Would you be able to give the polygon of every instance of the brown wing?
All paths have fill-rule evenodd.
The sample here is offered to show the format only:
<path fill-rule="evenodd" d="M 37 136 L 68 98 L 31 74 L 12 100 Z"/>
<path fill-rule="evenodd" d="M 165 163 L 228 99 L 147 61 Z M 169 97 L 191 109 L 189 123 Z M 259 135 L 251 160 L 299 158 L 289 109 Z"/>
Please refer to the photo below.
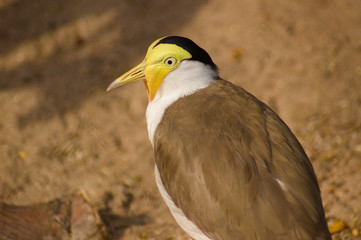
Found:
<path fill-rule="evenodd" d="M 154 142 L 155 158 L 163 184 L 176 205 L 182 209 L 185 215 L 214 240 L 246 239 L 330 239 L 325 219 L 317 180 L 311 165 L 301 146 L 289 129 L 272 110 L 244 90 L 224 80 L 213 82 L 209 87 L 177 101 L 166 110 L 164 116 L 155 133 Z"/>

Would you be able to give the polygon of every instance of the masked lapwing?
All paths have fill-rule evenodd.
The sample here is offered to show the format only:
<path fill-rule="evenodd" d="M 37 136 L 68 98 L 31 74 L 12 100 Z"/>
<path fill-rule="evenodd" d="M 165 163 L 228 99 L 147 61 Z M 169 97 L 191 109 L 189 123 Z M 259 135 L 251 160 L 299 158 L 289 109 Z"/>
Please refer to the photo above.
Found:
<path fill-rule="evenodd" d="M 178 224 L 195 240 L 295 240 L 318 240 L 331 239 L 325 218 L 318 182 L 312 166 L 301 145 L 286 124 L 265 104 L 243 89 L 219 77 L 217 67 L 206 51 L 187 38 L 175 36 L 169 36 L 157 40 L 151 44 L 143 61 L 138 65 L 114 81 L 107 89 L 110 90 L 129 82 L 143 80 L 145 85 L 149 100 L 146 115 L 149 138 L 154 148 L 155 160 L 155 177 L 160 193 Z"/>

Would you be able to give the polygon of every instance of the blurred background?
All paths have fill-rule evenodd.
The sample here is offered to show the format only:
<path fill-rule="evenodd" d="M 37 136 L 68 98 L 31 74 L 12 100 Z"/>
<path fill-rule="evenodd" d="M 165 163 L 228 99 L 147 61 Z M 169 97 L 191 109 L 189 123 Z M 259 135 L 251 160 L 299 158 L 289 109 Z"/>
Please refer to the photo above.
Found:
<path fill-rule="evenodd" d="M 108 93 L 104 90 L 117 77 L 142 60 L 149 45 L 158 38 L 167 35 L 181 35 L 191 38 L 208 52 L 220 69 L 221 77 L 243 87 L 273 108 L 289 126 L 300 140 L 312 162 L 319 180 L 328 223 L 342 222 L 346 228 L 333 235 L 333 239 L 360 239 L 361 223 L 361 1 L 313 0 L 275 1 L 257 0 L 186 0 L 180 1 L 158 0 L 65 0 L 59 1 L 37 0 L 0 0 L 0 202 L 19 205 L 25 205 L 48 201 L 71 193 L 80 188 L 84 190 L 106 223 L 112 239 L 138 239 L 187 240 L 187 236 L 176 224 L 162 200 L 155 184 L 153 170 L 153 151 L 147 135 L 145 116 L 147 98 L 143 83 L 137 82 Z"/>

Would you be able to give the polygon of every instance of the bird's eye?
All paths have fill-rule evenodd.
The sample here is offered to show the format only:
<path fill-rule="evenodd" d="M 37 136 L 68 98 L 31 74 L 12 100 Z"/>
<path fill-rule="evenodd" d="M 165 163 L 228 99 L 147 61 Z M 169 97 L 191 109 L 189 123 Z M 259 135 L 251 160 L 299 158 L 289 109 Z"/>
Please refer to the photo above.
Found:
<path fill-rule="evenodd" d="M 171 67 L 172 67 L 176 64 L 177 60 L 173 57 L 168 57 L 170 58 L 167 58 L 164 62 L 166 66 Z"/>

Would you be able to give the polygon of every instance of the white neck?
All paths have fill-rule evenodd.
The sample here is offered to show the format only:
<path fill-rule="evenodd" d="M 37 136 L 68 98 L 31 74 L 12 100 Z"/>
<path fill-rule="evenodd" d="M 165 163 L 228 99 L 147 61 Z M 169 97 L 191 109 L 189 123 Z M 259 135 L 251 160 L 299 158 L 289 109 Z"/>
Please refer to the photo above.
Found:
<path fill-rule="evenodd" d="M 164 79 L 158 90 L 154 99 L 149 103 L 146 111 L 146 115 L 149 138 L 153 146 L 153 139 L 155 131 L 163 116 L 165 109 L 180 98 L 193 93 L 198 90 L 206 87 L 217 78 L 217 72 L 209 66 L 197 61 L 183 60 L 177 68 L 169 73 Z"/>

